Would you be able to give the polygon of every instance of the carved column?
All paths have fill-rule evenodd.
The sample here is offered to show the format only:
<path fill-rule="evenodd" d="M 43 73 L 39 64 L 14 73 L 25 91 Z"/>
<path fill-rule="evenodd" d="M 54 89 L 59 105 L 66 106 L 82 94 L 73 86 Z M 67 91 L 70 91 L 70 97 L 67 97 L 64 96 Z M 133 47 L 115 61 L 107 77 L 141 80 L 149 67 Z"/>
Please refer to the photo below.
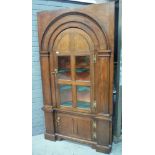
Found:
<path fill-rule="evenodd" d="M 51 87 L 49 86 L 51 85 L 50 78 L 50 74 L 49 59 L 49 55 L 48 51 L 41 51 L 40 54 L 41 71 L 42 77 L 43 96 L 44 102 L 44 107 L 42 109 L 44 110 L 45 122 L 45 126 L 46 130 L 45 133 L 45 137 L 46 139 L 55 140 L 54 131 L 53 112 L 52 107 Z"/>

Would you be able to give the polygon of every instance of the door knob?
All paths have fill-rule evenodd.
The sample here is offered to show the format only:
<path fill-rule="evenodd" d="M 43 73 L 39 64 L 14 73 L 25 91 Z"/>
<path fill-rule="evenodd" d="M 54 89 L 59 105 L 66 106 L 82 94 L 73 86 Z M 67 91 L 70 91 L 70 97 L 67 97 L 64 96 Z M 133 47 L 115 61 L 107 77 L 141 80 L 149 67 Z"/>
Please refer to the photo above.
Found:
<path fill-rule="evenodd" d="M 96 140 L 96 132 L 93 132 L 93 139 Z"/>
<path fill-rule="evenodd" d="M 58 69 L 53 69 L 55 70 L 51 72 L 51 74 L 55 74 L 55 76 L 58 72 Z"/>
<path fill-rule="evenodd" d="M 96 121 L 93 121 L 93 129 L 96 129 Z"/>
<path fill-rule="evenodd" d="M 58 116 L 56 121 L 58 126 L 60 125 L 60 117 Z"/>

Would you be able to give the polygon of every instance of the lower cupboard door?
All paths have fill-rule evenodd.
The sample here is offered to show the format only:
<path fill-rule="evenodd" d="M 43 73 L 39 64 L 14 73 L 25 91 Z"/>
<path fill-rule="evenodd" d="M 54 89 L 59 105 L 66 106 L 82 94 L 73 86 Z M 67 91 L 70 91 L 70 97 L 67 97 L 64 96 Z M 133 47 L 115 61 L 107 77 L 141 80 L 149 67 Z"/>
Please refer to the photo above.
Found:
<path fill-rule="evenodd" d="M 90 118 L 82 117 L 75 116 L 71 115 L 58 113 L 56 116 L 56 132 L 63 135 L 73 137 L 87 140 L 91 140 L 92 126 L 92 120 Z"/>
<path fill-rule="evenodd" d="M 90 118 L 85 118 L 79 117 L 75 119 L 75 123 L 76 121 L 75 126 L 75 133 L 77 137 L 88 140 L 91 140 L 91 132 L 92 134 L 91 130 L 92 122 Z"/>
<path fill-rule="evenodd" d="M 74 134 L 74 122 L 73 118 L 69 115 L 59 114 L 60 113 L 56 114 L 56 132 L 63 135 L 69 136 L 73 136 Z"/>

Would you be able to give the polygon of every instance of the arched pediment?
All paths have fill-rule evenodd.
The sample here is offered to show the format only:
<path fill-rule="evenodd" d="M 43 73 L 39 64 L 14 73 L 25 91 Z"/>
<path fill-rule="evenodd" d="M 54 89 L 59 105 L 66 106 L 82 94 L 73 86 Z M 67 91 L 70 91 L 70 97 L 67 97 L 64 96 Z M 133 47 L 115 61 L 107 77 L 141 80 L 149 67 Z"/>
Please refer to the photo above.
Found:
<path fill-rule="evenodd" d="M 55 19 L 51 21 L 44 32 L 41 42 L 41 50 L 44 51 L 51 51 L 53 47 L 54 42 L 57 37 L 60 33 L 66 29 L 71 28 L 77 28 L 82 30 L 89 35 L 93 42 L 96 50 L 102 49 L 104 50 L 109 49 L 109 44 L 108 39 L 106 35 L 104 29 L 103 31 L 103 26 L 100 25 L 99 21 L 98 21 L 87 15 L 83 13 L 79 12 L 69 12 L 65 13 L 56 17 Z"/>

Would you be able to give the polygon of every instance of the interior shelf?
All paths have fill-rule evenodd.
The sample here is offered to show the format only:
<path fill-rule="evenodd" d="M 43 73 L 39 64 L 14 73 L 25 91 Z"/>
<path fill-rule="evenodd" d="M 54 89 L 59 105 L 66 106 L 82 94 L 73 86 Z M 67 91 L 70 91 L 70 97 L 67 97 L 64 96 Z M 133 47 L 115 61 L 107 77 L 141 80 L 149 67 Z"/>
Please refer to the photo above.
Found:
<path fill-rule="evenodd" d="M 90 88 L 87 86 L 78 86 L 77 89 L 78 92 L 83 92 L 90 91 Z M 67 90 L 69 90 L 73 87 L 70 85 L 63 85 L 65 86 L 61 86 L 60 89 L 61 92 Z"/>
<path fill-rule="evenodd" d="M 90 102 L 81 101 L 77 101 L 77 107 L 79 108 L 86 109 L 90 109 Z"/>
<path fill-rule="evenodd" d="M 61 105 L 71 107 L 72 106 L 72 102 L 70 101 L 66 101 L 62 103 L 61 104 Z"/>
<path fill-rule="evenodd" d="M 76 71 L 76 73 L 89 72 L 89 68 L 78 68 L 74 71 Z M 58 70 L 59 73 L 63 73 L 70 72 L 71 69 L 69 68 L 62 69 L 62 68 Z"/>
<path fill-rule="evenodd" d="M 58 70 L 59 73 L 63 73 L 70 72 L 71 69 L 69 68 L 62 68 Z"/>
<path fill-rule="evenodd" d="M 77 108 L 86 109 L 90 109 L 90 102 L 81 101 L 77 101 Z M 71 107 L 72 106 L 72 102 L 70 101 L 66 101 L 60 104 L 63 106 Z"/>
<path fill-rule="evenodd" d="M 72 88 L 71 85 L 63 85 L 65 86 L 61 86 L 60 89 L 61 93 L 63 91 L 70 90 Z"/>
<path fill-rule="evenodd" d="M 89 72 L 89 68 L 76 68 L 76 72 L 79 73 L 85 72 Z"/>
<path fill-rule="evenodd" d="M 78 92 L 83 92 L 90 91 L 90 88 L 87 86 L 78 86 L 77 89 Z"/>

